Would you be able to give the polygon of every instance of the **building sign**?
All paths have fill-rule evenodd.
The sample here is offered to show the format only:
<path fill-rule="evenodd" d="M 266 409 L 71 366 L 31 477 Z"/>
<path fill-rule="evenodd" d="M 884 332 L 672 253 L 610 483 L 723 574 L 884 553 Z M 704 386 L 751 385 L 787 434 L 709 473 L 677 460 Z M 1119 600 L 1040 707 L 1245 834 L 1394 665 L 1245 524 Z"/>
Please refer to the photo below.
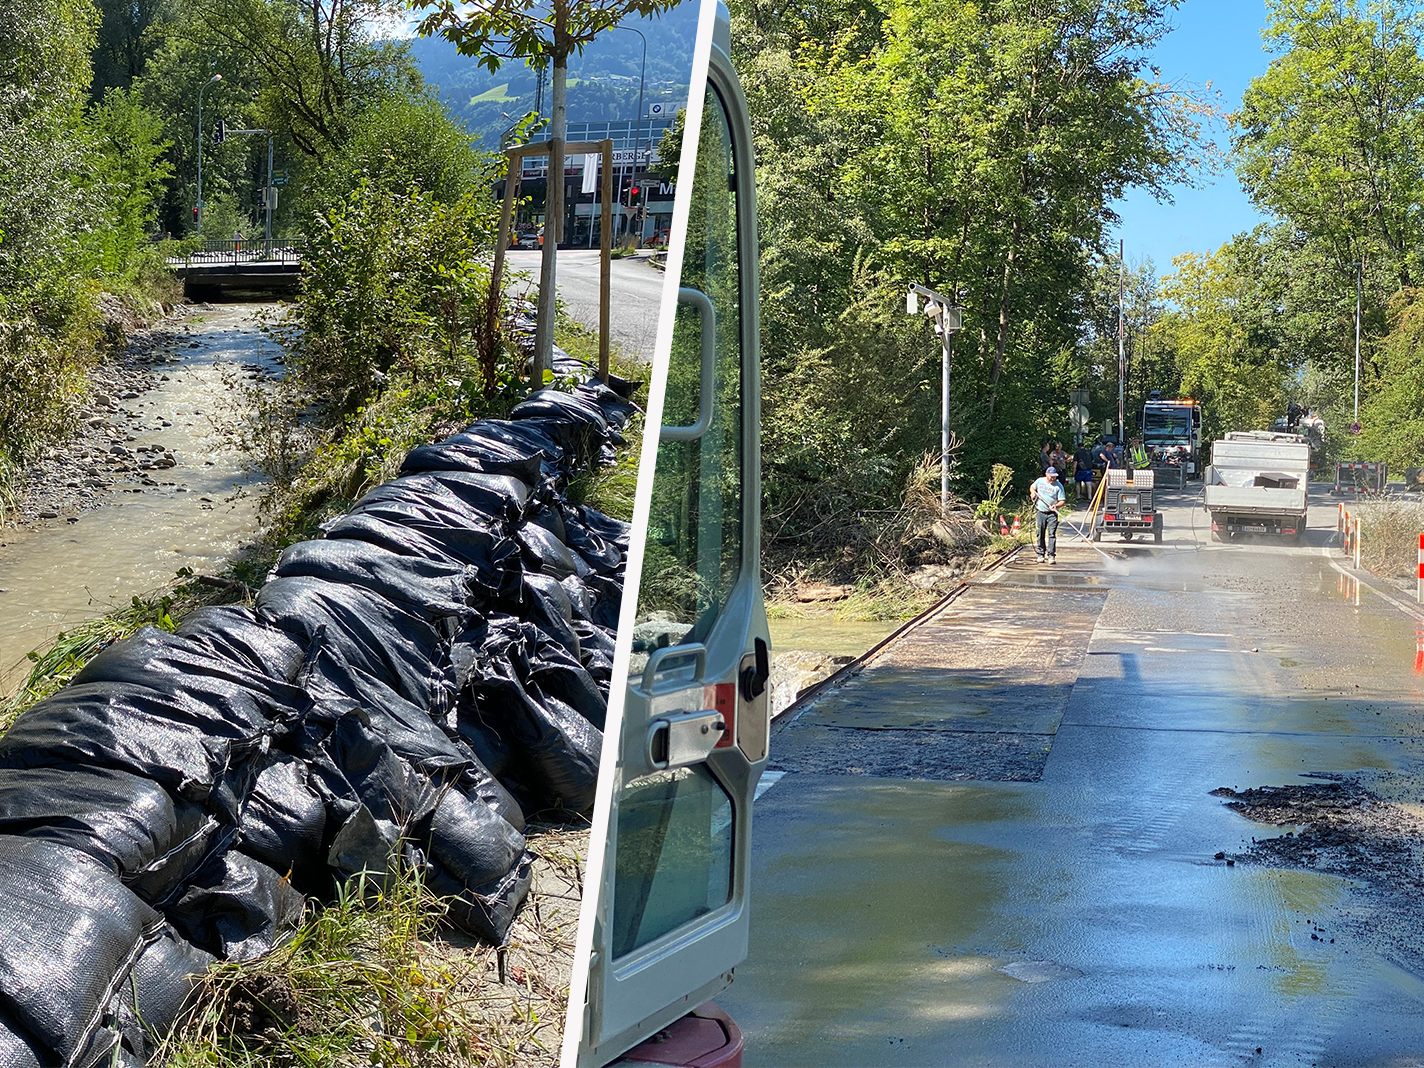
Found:
<path fill-rule="evenodd" d="M 614 167 L 627 167 L 631 165 L 646 168 L 654 161 L 654 153 L 649 149 L 636 150 L 630 149 L 614 150 L 613 157 Z M 521 174 L 525 177 L 535 177 L 544 176 L 548 169 L 547 157 L 526 158 L 523 162 Z M 576 156 L 566 161 L 565 172 L 566 176 L 578 176 L 584 173 L 584 156 Z"/>

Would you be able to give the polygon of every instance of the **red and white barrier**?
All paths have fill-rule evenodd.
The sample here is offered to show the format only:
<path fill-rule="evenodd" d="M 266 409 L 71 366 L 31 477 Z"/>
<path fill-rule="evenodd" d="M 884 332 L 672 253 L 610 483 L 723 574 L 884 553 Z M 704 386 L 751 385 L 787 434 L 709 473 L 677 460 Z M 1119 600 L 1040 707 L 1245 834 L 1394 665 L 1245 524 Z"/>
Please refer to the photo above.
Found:
<path fill-rule="evenodd" d="M 1424 603 L 1424 533 L 1420 533 L 1418 540 L 1417 574 L 1416 583 L 1416 600 Z"/>

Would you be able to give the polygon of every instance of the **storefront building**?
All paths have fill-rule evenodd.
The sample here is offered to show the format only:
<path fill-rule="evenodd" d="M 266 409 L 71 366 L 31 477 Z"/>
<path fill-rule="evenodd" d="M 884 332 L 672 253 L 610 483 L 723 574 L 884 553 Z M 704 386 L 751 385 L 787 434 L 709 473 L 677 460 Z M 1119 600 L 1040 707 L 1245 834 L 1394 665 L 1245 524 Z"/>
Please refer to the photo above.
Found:
<path fill-rule="evenodd" d="M 674 200 L 674 183 L 654 171 L 658 143 L 673 123 L 656 102 L 645 121 L 625 120 L 568 123 L 568 141 L 613 141 L 613 235 L 615 243 L 636 236 L 640 245 L 665 243 L 671 224 Z M 601 157 L 578 155 L 567 158 L 563 174 L 566 210 L 563 245 L 574 247 L 593 247 L 599 243 Z M 524 159 L 519 191 L 526 204 L 520 211 L 519 224 L 526 229 L 543 225 L 548 160 L 544 157 Z"/>

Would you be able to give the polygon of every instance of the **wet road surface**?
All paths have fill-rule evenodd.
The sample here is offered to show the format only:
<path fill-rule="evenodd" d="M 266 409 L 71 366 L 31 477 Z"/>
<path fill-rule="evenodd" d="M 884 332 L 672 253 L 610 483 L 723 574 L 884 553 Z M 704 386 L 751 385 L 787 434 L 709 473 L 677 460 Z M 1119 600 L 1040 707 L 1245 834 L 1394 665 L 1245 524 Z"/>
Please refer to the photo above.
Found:
<path fill-rule="evenodd" d="M 1065 528 L 1056 568 L 1023 559 L 983 577 L 938 615 L 878 655 L 856 677 L 778 722 L 771 767 L 784 771 L 756 803 L 751 956 L 720 1000 L 747 1034 L 746 1065 L 1424 1064 L 1424 942 L 1417 918 L 1338 876 L 1213 859 L 1289 829 L 1250 823 L 1210 790 L 1314 782 L 1317 774 L 1350 774 L 1417 806 L 1423 797 L 1424 687 L 1413 670 L 1417 620 L 1367 586 L 1346 581 L 1322 548 L 1333 534 L 1335 503 L 1319 497 L 1306 545 L 1208 543 L 1206 516 L 1188 493 L 1174 497 L 1163 546 L 1125 545 L 1110 535 L 1095 549 Z"/>
<path fill-rule="evenodd" d="M 66 628 L 168 583 L 182 567 L 211 573 L 258 530 L 258 481 L 240 452 L 229 446 L 218 425 L 234 417 L 233 383 L 248 380 L 257 367 L 272 374 L 280 363 L 281 348 L 261 331 L 257 317 L 270 305 L 218 305 L 199 312 L 162 344 L 172 356 L 155 388 L 124 402 L 127 449 L 136 452 L 146 445 L 169 449 L 176 464 L 144 483 L 133 477 L 119 479 L 100 506 L 75 518 L 61 517 L 22 531 L 3 531 L 0 548 L 0 689 L 7 689 L 24 677 L 24 656 Z"/>
<path fill-rule="evenodd" d="M 611 260 L 610 335 L 612 343 L 625 357 L 643 363 L 651 362 L 655 345 L 665 273 L 648 265 L 646 252 L 633 257 Z M 557 263 L 557 287 L 559 296 L 573 318 L 591 330 L 597 330 L 599 317 L 599 250 L 560 249 Z M 537 281 L 541 252 L 534 250 L 510 250 L 507 261 L 514 271 L 526 273 L 532 281 Z"/>

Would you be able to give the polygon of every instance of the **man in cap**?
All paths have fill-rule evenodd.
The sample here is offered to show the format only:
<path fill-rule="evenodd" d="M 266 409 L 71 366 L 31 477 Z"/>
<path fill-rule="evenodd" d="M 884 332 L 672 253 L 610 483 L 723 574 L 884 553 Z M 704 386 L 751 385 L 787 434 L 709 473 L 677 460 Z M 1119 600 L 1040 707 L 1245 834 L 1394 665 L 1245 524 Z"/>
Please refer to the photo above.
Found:
<path fill-rule="evenodd" d="M 1051 564 L 1056 562 L 1056 535 L 1059 519 L 1059 511 L 1066 503 L 1066 494 L 1059 480 L 1057 468 L 1049 465 L 1042 477 L 1034 482 L 1030 489 L 1030 496 L 1036 508 L 1036 559 L 1040 564 L 1046 560 Z"/>

